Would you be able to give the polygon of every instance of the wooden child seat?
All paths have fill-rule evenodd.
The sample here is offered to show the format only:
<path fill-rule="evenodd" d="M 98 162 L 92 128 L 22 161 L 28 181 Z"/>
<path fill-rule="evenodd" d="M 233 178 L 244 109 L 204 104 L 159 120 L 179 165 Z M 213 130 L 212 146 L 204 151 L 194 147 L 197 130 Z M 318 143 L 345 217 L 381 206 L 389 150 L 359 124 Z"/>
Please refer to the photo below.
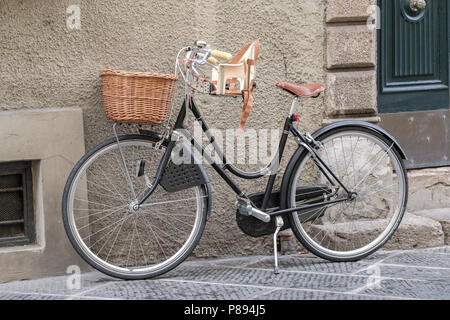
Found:
<path fill-rule="evenodd" d="M 241 95 L 243 90 L 249 90 L 253 85 L 256 73 L 256 64 L 259 53 L 260 43 L 258 39 L 257 41 L 251 42 L 244 46 L 230 62 L 230 63 L 218 65 L 218 70 L 213 69 L 211 78 L 212 82 L 216 86 L 216 90 L 212 92 L 212 94 L 221 95 Z"/>
<path fill-rule="evenodd" d="M 239 129 L 242 130 L 251 112 L 253 105 L 253 92 L 256 86 L 255 78 L 256 74 L 256 65 L 259 53 L 260 45 L 260 41 L 256 40 L 245 45 L 229 63 L 225 64 L 219 64 L 217 70 L 213 68 L 212 72 L 211 83 L 215 86 L 215 90 L 210 91 L 212 95 L 242 95 L 244 100 L 241 121 Z"/>

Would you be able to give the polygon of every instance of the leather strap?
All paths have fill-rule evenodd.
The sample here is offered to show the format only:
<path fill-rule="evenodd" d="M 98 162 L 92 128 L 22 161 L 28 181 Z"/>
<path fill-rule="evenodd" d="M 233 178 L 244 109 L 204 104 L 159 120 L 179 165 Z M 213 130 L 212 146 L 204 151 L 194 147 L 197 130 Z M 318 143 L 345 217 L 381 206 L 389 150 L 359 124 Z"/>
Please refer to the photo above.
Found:
<path fill-rule="evenodd" d="M 240 125 L 238 130 L 242 131 L 251 112 L 253 107 L 254 99 L 253 94 L 255 87 L 256 87 L 254 81 L 250 89 L 251 90 L 243 90 L 244 103 L 243 106 Z"/>
<path fill-rule="evenodd" d="M 233 77 L 235 78 L 232 78 L 230 82 L 229 91 L 233 92 L 234 91 L 235 91 L 236 84 L 237 82 L 237 78 Z"/>
<path fill-rule="evenodd" d="M 260 45 L 260 41 L 256 40 L 255 42 L 251 42 L 244 46 L 238 54 L 234 58 L 230 63 L 232 64 L 236 64 L 241 62 L 244 62 L 248 75 L 246 76 L 250 77 L 250 66 L 256 66 L 257 60 L 259 55 Z M 243 93 L 244 102 L 243 105 L 240 125 L 238 130 L 242 131 L 252 110 L 254 101 L 253 92 L 256 87 L 256 83 L 253 79 L 252 83 L 248 83 L 249 88 L 244 88 Z M 247 52 L 251 45 L 254 45 L 254 56 L 253 54 L 254 59 L 249 58 L 244 61 L 242 61 L 243 55 Z"/>

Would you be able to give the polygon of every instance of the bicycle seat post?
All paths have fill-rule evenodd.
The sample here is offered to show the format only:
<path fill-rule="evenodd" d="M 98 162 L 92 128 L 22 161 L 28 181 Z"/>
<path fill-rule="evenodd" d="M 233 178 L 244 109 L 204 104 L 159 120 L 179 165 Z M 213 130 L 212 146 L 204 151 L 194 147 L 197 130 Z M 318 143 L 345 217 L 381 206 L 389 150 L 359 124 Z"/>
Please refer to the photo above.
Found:
<path fill-rule="evenodd" d="M 295 114 L 296 112 L 297 107 L 299 102 L 304 99 L 300 97 L 295 97 L 293 100 L 289 114 L 289 116 L 291 116 Z"/>

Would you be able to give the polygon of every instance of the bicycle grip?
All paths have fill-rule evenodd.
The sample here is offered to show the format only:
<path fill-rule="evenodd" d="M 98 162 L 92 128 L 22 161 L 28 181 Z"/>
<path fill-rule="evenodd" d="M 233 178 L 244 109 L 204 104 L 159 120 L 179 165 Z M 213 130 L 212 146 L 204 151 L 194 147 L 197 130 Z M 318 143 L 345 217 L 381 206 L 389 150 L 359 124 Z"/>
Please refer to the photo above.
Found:
<path fill-rule="evenodd" d="M 233 56 L 229 53 L 217 50 L 213 50 L 211 53 L 211 56 L 220 59 L 230 61 L 233 59 Z"/>
<path fill-rule="evenodd" d="M 209 57 L 207 61 L 211 64 L 213 65 L 217 65 L 218 63 L 217 59 L 213 57 Z"/>

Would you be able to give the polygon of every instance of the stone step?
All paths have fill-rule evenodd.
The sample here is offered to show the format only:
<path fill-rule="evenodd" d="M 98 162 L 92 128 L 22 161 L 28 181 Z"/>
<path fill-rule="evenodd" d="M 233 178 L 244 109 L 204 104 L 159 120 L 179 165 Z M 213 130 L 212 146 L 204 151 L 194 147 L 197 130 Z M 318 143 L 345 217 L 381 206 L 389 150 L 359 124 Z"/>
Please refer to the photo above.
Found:
<path fill-rule="evenodd" d="M 388 250 L 401 249 L 408 249 L 423 248 L 443 246 L 445 242 L 444 233 L 440 223 L 432 219 L 406 212 L 399 227 L 390 240 L 386 244 L 383 248 Z"/>
<path fill-rule="evenodd" d="M 385 245 L 382 249 L 390 250 L 423 248 L 443 246 L 445 242 L 444 233 L 440 223 L 430 218 L 409 213 L 406 213 L 399 227 L 390 240 Z M 329 241 L 331 248 L 335 242 L 337 244 L 347 241 L 354 243 L 366 243 L 368 238 L 374 238 L 381 233 L 386 226 L 386 221 L 382 220 L 376 221 L 363 221 L 355 223 L 349 228 L 349 224 L 333 224 L 332 226 L 316 225 L 317 233 L 322 229 L 326 229 L 327 236 L 326 243 Z"/>
<path fill-rule="evenodd" d="M 415 215 L 428 218 L 436 221 L 440 223 L 443 231 L 444 232 L 445 244 L 448 245 L 450 244 L 450 208 L 440 208 L 438 209 L 432 209 L 422 210 L 414 212 L 412 213 Z"/>
<path fill-rule="evenodd" d="M 409 193 L 408 200 L 408 211 L 413 212 L 437 208 L 450 208 L 450 167 L 444 167 L 442 168 L 438 168 L 414 170 L 408 170 L 408 177 Z"/>

